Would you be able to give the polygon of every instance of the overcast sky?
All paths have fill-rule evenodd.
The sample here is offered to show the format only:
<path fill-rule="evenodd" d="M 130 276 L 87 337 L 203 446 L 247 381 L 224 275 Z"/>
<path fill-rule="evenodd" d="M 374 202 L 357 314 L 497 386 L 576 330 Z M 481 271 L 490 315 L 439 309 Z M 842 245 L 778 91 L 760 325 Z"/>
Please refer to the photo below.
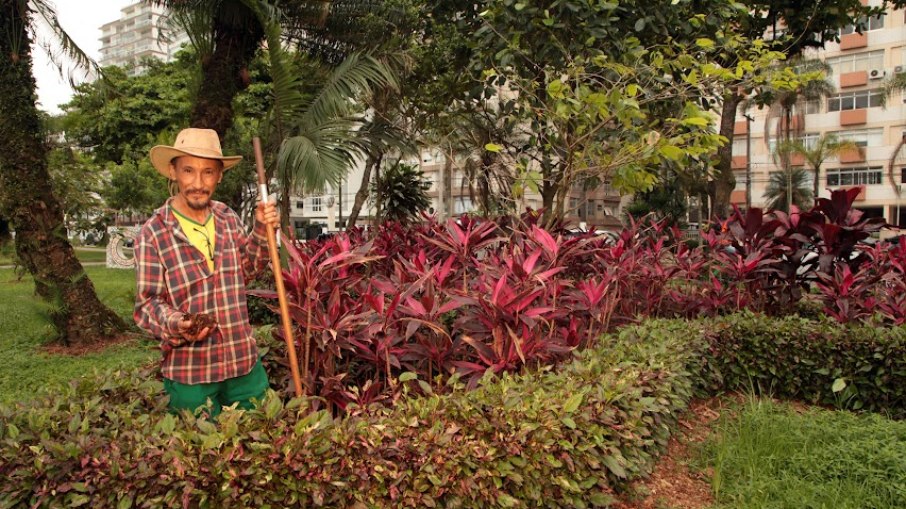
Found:
<path fill-rule="evenodd" d="M 136 2 L 135 0 L 53 0 L 61 25 L 73 39 L 88 55 L 97 60 L 99 57 L 101 26 L 119 18 L 121 9 Z M 67 103 L 73 94 L 67 77 L 61 77 L 59 72 L 50 62 L 44 51 L 39 48 L 33 48 L 34 66 L 33 71 L 38 85 L 39 108 L 52 113 L 60 113 L 58 105 Z M 81 81 L 82 73 L 73 74 L 77 81 Z M 68 62 L 64 62 L 64 68 L 69 67 Z"/>

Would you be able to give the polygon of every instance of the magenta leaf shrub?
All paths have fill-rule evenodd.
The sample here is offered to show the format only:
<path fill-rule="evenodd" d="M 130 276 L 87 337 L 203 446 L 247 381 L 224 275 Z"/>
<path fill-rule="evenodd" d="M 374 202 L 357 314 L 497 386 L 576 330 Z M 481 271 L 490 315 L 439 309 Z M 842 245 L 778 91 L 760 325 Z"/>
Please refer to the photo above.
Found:
<path fill-rule="evenodd" d="M 396 400 L 403 386 L 417 392 L 443 392 L 452 376 L 473 386 L 487 373 L 497 374 L 553 365 L 571 357 L 573 350 L 591 347 L 604 332 L 651 317 L 686 318 L 723 315 L 745 310 L 781 315 L 792 313 L 804 298 L 819 300 L 825 313 L 842 323 L 871 320 L 902 325 L 906 301 L 906 248 L 864 242 L 884 224 L 852 208 L 853 192 L 838 191 L 809 211 L 773 212 L 735 210 L 731 217 L 708 226 L 698 247 L 688 247 L 678 230 L 661 221 L 646 219 L 635 221 L 613 238 L 589 233 L 565 236 L 562 230 L 542 228 L 533 214 L 496 220 L 463 216 L 441 224 L 430 218 L 419 224 L 384 223 L 368 232 L 357 229 L 319 241 L 297 243 L 284 239 L 290 259 L 284 273 L 307 390 L 336 411 L 349 411 L 377 401 Z M 255 295 L 274 298 L 273 291 L 254 291 Z"/>

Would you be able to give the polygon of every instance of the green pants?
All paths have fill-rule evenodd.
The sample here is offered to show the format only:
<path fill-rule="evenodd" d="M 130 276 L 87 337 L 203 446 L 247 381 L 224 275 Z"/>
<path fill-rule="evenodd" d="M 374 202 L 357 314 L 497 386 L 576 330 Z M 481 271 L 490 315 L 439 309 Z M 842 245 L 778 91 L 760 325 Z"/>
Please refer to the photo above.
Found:
<path fill-rule="evenodd" d="M 185 384 L 164 378 L 164 388 L 170 397 L 169 406 L 171 412 L 175 413 L 181 410 L 186 409 L 198 413 L 206 413 L 211 418 L 215 418 L 221 411 L 221 406 L 229 406 L 237 402 L 239 408 L 248 409 L 253 408 L 252 399 L 262 400 L 266 390 L 269 386 L 267 375 L 259 359 L 248 374 L 219 382 L 195 384 Z"/>

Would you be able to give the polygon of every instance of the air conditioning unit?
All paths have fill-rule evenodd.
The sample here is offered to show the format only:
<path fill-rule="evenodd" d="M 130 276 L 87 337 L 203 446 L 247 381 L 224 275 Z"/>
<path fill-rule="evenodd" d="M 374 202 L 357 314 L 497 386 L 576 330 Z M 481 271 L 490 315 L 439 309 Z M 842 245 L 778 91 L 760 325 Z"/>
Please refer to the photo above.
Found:
<path fill-rule="evenodd" d="M 894 73 L 897 74 L 903 73 L 906 72 L 906 65 L 898 65 L 894 67 Z"/>
<path fill-rule="evenodd" d="M 873 69 L 869 70 L 869 79 L 874 80 L 882 79 L 886 76 L 886 71 L 882 69 Z"/>

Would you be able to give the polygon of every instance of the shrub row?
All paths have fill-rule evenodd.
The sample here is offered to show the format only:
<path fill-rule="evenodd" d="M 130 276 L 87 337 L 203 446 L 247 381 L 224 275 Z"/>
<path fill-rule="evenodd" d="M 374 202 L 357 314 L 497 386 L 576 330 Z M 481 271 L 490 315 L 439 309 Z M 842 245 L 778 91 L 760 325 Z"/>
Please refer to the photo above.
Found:
<path fill-rule="evenodd" d="M 217 424 L 165 414 L 160 385 L 147 373 L 118 373 L 106 379 L 88 376 L 55 395 L 13 408 L 0 408 L 0 507 L 271 507 L 294 506 L 366 507 L 574 507 L 607 506 L 627 480 L 647 474 L 692 394 L 745 387 L 771 388 L 779 394 L 819 402 L 882 410 L 903 416 L 906 381 L 906 335 L 903 328 L 840 327 L 829 322 L 795 318 L 773 319 L 746 314 L 705 321 L 654 321 L 622 330 L 558 369 L 484 378 L 475 391 L 453 390 L 448 394 L 406 398 L 405 392 L 430 389 L 423 381 L 402 376 L 403 396 L 391 407 L 373 406 L 340 420 L 323 411 L 308 414 L 297 399 L 285 404 L 273 393 L 256 411 L 225 411 Z M 846 379 L 847 389 L 833 392 L 836 380 Z"/>
<path fill-rule="evenodd" d="M 881 412 L 896 418 L 906 418 L 906 327 L 841 326 L 827 316 L 814 320 L 791 315 L 782 319 L 762 319 L 746 312 L 706 322 L 704 336 L 709 348 L 698 387 L 709 393 L 719 389 L 740 390 L 744 389 L 836 408 Z"/>

